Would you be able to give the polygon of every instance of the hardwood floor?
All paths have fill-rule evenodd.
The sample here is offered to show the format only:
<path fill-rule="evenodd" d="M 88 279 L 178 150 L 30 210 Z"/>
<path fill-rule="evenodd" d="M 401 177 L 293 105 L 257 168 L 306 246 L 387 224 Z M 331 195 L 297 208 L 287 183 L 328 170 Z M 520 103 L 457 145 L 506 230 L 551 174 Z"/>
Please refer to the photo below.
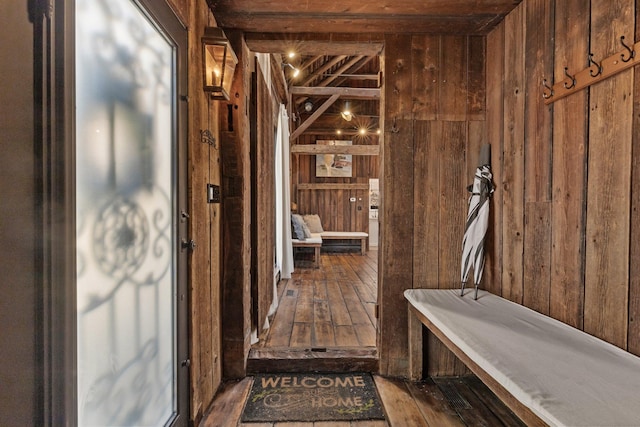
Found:
<path fill-rule="evenodd" d="M 261 336 L 256 348 L 267 349 L 291 347 L 297 349 L 376 347 L 377 257 L 377 251 L 368 251 L 366 255 L 351 253 L 322 253 L 320 260 L 320 269 L 297 267 L 291 279 L 281 280 L 278 286 L 279 306 L 268 331 Z"/>
<path fill-rule="evenodd" d="M 377 372 L 376 337 L 377 251 L 370 251 L 365 255 L 346 253 L 322 253 L 319 269 L 297 267 L 292 279 L 281 281 L 278 287 L 280 305 L 271 322 L 271 327 L 251 350 L 248 365 L 249 373 L 324 371 L 354 371 Z M 475 377 L 427 379 L 421 382 L 412 382 L 373 375 L 385 412 L 386 421 L 334 422 L 313 422 L 241 423 L 241 414 L 253 381 L 253 377 L 225 383 L 199 427 L 326 427 L 501 426 L 524 426 L 495 395 Z"/>

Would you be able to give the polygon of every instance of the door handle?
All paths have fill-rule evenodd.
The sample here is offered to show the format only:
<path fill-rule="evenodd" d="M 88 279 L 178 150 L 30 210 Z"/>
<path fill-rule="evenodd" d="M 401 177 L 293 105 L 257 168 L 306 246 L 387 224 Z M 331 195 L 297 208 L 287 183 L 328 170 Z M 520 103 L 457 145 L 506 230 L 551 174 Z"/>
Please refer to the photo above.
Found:
<path fill-rule="evenodd" d="M 195 250 L 196 246 L 196 244 L 194 240 L 192 239 L 188 240 L 182 239 L 181 244 L 181 249 L 183 250 L 188 249 L 192 251 Z"/>

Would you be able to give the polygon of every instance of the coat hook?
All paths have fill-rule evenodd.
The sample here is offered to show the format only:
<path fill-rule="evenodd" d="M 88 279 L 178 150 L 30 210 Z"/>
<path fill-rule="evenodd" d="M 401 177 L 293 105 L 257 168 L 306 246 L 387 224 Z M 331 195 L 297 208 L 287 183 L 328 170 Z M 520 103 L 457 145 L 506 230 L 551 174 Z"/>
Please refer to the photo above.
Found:
<path fill-rule="evenodd" d="M 396 121 L 396 117 L 394 117 L 393 122 L 393 124 L 390 130 L 393 133 L 397 133 L 399 132 L 399 128 L 397 126 Z"/>
<path fill-rule="evenodd" d="M 543 97 L 544 99 L 548 99 L 552 97 L 554 94 L 552 87 L 550 87 L 547 83 L 547 79 L 543 79 L 542 86 L 543 84 Z"/>
<path fill-rule="evenodd" d="M 589 63 L 589 72 L 591 77 L 596 77 L 602 73 L 602 65 L 594 60 L 593 59 L 593 53 L 589 53 L 588 59 Z M 594 66 L 596 67 L 595 72 L 594 70 Z"/>
<path fill-rule="evenodd" d="M 568 72 L 568 67 L 565 67 L 564 70 L 565 75 L 570 79 L 571 79 L 571 83 L 569 86 L 565 80 L 564 84 L 564 88 L 566 89 L 570 89 L 574 87 L 576 83 L 576 81 L 575 76 L 570 75 Z"/>
<path fill-rule="evenodd" d="M 626 45 L 624 41 L 625 37 L 624 35 L 620 37 L 620 41 L 621 43 L 628 52 L 629 57 L 625 58 L 625 53 L 621 53 L 621 59 L 624 63 L 628 62 L 635 57 L 635 50 L 631 49 L 628 45 Z"/>

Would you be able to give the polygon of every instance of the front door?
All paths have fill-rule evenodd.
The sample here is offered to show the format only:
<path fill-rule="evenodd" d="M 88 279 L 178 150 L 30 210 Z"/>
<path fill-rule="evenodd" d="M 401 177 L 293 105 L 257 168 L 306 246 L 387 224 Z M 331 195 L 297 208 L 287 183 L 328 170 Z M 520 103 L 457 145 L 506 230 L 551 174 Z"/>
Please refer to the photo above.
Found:
<path fill-rule="evenodd" d="M 139 0 L 75 0 L 76 124 L 77 356 L 77 416 L 79 426 L 133 426 L 188 425 L 187 301 L 187 251 L 180 245 L 187 232 L 185 157 L 186 142 L 180 94 L 185 94 L 186 33 L 164 1 Z"/>

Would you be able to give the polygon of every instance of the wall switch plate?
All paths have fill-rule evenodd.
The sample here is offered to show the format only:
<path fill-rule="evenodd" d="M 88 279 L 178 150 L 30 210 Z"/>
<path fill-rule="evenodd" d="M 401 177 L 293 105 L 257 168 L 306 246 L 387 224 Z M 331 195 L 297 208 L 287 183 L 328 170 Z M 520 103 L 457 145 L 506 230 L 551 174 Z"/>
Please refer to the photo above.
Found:
<path fill-rule="evenodd" d="M 207 184 L 207 203 L 221 203 L 220 186 L 212 184 Z"/>

